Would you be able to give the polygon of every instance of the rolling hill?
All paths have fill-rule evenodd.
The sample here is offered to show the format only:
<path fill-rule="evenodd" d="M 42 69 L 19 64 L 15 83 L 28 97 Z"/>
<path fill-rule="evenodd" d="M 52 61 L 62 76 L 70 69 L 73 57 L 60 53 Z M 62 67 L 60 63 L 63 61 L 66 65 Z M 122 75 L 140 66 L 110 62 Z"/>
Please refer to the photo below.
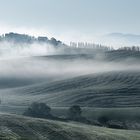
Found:
<path fill-rule="evenodd" d="M 53 107 L 68 107 L 74 104 L 77 104 L 83 107 L 108 108 L 121 108 L 136 107 L 140 107 L 140 88 L 139 86 L 140 82 L 139 63 L 140 53 L 128 51 L 119 50 L 117 51 L 112 51 L 104 53 L 104 55 L 90 54 L 56 55 L 46 56 L 26 58 L 18 59 L 19 61 L 15 60 L 1 61 L 2 65 L 5 64 L 2 72 L 0 76 L 6 75 L 7 79 L 0 78 L 1 87 L 0 92 L 0 98 L 2 102 L 0 108 L 5 111 L 18 110 L 23 110 L 30 104 L 35 101 L 44 102 Z M 8 64 L 9 71 L 5 73 L 5 68 Z M 14 76 L 9 80 L 8 78 L 10 74 Z M 17 65 L 19 67 L 13 67 Z M 33 71 L 30 70 L 33 69 Z"/>
<path fill-rule="evenodd" d="M 70 106 L 73 104 L 78 104 L 84 107 L 105 107 L 109 108 L 114 107 L 140 107 L 140 92 L 139 94 L 140 88 L 139 86 L 140 82 L 140 73 L 137 71 L 116 71 L 112 72 L 101 73 L 95 74 L 91 74 L 63 80 L 57 81 L 50 83 L 42 83 L 15 89 L 5 90 L 1 91 L 1 95 L 5 101 L 9 104 L 14 105 L 22 105 L 26 104 L 27 105 L 34 101 L 38 101 L 45 102 L 50 105 L 56 107 L 54 106 L 65 107 Z"/>

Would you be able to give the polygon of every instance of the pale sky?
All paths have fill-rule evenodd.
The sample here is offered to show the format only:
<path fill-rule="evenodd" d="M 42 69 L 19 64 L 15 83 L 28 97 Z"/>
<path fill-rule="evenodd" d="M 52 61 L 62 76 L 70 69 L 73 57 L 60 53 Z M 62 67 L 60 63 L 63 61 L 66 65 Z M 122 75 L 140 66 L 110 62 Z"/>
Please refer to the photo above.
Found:
<path fill-rule="evenodd" d="M 140 0 L 0 0 L 0 34 L 13 31 L 13 32 L 26 33 L 34 35 L 41 35 L 39 34 L 45 35 L 51 37 L 53 36 L 65 42 L 74 41 L 79 41 L 84 40 L 90 41 L 94 40 L 97 35 L 101 35 L 114 32 L 129 33 L 136 34 L 140 34 Z"/>

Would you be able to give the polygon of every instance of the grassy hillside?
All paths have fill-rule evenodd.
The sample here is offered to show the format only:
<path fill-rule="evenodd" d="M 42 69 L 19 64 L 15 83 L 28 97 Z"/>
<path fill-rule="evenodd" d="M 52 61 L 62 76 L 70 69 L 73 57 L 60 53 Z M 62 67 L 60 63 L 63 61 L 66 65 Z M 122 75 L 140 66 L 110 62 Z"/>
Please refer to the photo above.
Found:
<path fill-rule="evenodd" d="M 36 119 L 19 116 L 13 115 L 4 114 L 0 114 L 0 139 L 3 140 L 106 140 L 138 140 L 140 139 L 140 135 L 139 131 L 120 130 L 116 130 L 105 128 L 97 127 L 78 123 L 68 122 L 67 123 L 63 122 L 53 121 L 41 119 Z"/>
<path fill-rule="evenodd" d="M 63 107 L 70 106 L 73 104 L 78 104 L 84 107 L 107 107 L 109 108 L 114 107 L 118 108 L 123 107 L 140 107 L 140 86 L 139 88 L 140 82 L 140 73 L 136 71 L 121 71 L 117 72 L 111 72 L 96 74 L 91 74 L 74 78 L 55 82 L 49 83 L 43 83 L 32 86 L 25 87 L 12 90 L 7 90 L 1 91 L 1 97 L 2 95 L 4 101 L 12 104 L 13 105 L 21 105 L 25 104 L 27 105 L 34 101 L 38 101 L 45 102 L 52 106 L 56 106 Z"/>

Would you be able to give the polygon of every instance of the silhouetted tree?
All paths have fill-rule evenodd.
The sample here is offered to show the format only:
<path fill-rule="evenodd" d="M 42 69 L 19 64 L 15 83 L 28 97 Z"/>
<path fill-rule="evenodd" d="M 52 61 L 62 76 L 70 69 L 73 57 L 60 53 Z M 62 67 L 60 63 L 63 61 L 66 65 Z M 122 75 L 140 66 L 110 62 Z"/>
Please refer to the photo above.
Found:
<path fill-rule="evenodd" d="M 39 103 L 35 102 L 33 103 L 32 103 L 24 113 L 24 115 L 29 116 L 43 118 L 51 118 L 52 117 L 51 112 L 51 108 L 47 105 L 44 103 Z"/>
<path fill-rule="evenodd" d="M 82 111 L 80 107 L 81 106 L 75 105 L 69 108 L 69 118 L 73 120 L 79 120 L 81 117 L 82 119 L 81 115 Z"/>

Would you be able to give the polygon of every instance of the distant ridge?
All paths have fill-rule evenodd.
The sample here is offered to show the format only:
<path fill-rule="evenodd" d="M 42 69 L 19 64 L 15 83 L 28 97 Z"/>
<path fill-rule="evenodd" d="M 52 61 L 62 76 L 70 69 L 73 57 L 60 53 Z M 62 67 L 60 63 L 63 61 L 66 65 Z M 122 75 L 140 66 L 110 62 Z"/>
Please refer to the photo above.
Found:
<path fill-rule="evenodd" d="M 131 46 L 140 46 L 140 35 L 132 34 L 118 33 L 112 33 L 104 35 L 101 39 L 105 44 L 110 44 L 111 46 L 114 45 L 112 46 L 117 46 L 118 49 L 118 47 Z"/>
<path fill-rule="evenodd" d="M 136 43 L 140 43 L 140 35 L 130 34 L 116 33 L 113 33 L 109 34 L 106 36 L 114 38 L 115 40 L 115 38 L 118 39 L 123 39 L 127 41 Z"/>

